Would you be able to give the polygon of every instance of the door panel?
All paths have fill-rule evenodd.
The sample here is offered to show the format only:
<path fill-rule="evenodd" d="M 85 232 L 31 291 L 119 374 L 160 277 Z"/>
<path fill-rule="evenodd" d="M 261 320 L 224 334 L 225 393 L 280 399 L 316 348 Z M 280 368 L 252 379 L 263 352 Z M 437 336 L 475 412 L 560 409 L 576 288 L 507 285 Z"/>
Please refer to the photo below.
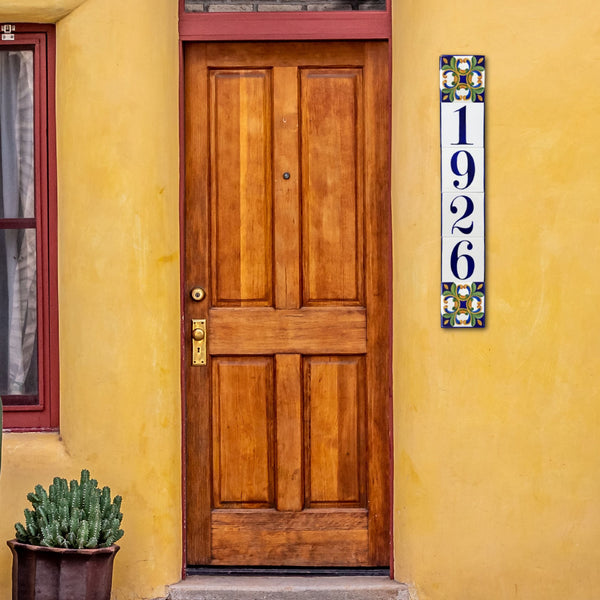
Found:
<path fill-rule="evenodd" d="M 389 491 L 390 305 L 387 45 L 379 42 L 319 43 L 195 43 L 185 47 L 185 234 L 186 344 L 187 555 L 189 564 L 242 565 L 372 566 L 389 564 Z M 191 319 L 207 319 L 207 366 L 191 366 Z M 195 303 L 187 292 L 198 285 L 206 289 L 206 299 Z"/>
<path fill-rule="evenodd" d="M 285 512 L 258 510 L 250 511 L 214 511 L 212 518 L 212 564 L 219 565 L 252 564 L 261 565 L 357 566 L 369 564 L 368 547 L 368 518 L 366 510 L 309 510 L 299 512 Z"/>
<path fill-rule="evenodd" d="M 271 357 L 214 357 L 212 361 L 213 383 L 213 477 L 214 507 L 228 506 L 274 506 L 274 483 L 273 462 L 275 454 L 272 429 L 274 412 L 273 401 L 273 361 Z"/>
<path fill-rule="evenodd" d="M 211 185 L 213 306 L 245 306 L 249 305 L 272 306 L 272 201 L 270 191 L 271 172 L 270 167 L 271 145 L 271 80 L 269 70 L 236 69 L 232 70 L 215 70 L 210 72 L 211 156 L 210 177 Z"/>
<path fill-rule="evenodd" d="M 362 357 L 306 357 L 305 363 L 306 442 L 306 472 L 307 476 L 305 505 L 310 507 L 341 506 L 367 508 L 363 465 L 366 461 L 363 429 L 366 421 L 364 397 L 364 362 Z"/>
<path fill-rule="evenodd" d="M 362 82 L 361 71 L 356 69 L 311 69 L 300 71 L 302 172 L 302 222 L 304 257 L 303 264 L 304 306 L 335 301 L 358 304 L 362 297 L 362 267 L 363 241 L 362 194 L 363 190 L 361 133 L 363 129 L 362 116 Z"/>

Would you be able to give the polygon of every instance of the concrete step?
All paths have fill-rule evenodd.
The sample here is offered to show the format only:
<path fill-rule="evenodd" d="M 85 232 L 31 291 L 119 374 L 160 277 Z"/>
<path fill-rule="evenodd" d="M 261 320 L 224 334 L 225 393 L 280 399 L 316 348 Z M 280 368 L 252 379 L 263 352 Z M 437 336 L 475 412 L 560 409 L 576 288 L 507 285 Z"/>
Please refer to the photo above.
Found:
<path fill-rule="evenodd" d="M 334 577 L 318 576 L 205 576 L 192 576 L 170 587 L 169 600 L 409 600 L 408 587 L 385 577 L 371 576 L 338 576 Z"/>

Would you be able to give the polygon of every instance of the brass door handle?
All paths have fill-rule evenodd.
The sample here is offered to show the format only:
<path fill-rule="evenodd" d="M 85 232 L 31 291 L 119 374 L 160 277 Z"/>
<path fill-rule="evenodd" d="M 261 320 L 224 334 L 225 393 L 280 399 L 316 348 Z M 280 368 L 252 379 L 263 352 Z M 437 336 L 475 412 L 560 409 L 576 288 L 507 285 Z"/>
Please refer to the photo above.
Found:
<path fill-rule="evenodd" d="M 191 324 L 192 328 L 191 335 L 192 333 L 192 366 L 199 366 L 206 365 L 206 319 L 193 319 Z"/>

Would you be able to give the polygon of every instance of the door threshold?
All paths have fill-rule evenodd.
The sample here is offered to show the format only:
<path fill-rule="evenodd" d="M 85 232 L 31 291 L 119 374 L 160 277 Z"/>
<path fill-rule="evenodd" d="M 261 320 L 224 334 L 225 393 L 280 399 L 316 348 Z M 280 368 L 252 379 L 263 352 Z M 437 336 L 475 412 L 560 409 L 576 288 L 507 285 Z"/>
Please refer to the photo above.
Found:
<path fill-rule="evenodd" d="M 186 570 L 187 576 L 270 576 L 282 577 L 299 576 L 324 577 L 363 576 L 390 577 L 390 569 L 386 567 L 312 567 L 268 566 L 188 566 Z"/>
<path fill-rule="evenodd" d="M 195 575 L 169 587 L 169 600 L 409 600 L 408 586 L 390 579 L 389 576 L 376 576 L 368 577 L 347 575 L 343 576 L 315 576 L 309 575 L 283 576 L 201 575 Z"/>

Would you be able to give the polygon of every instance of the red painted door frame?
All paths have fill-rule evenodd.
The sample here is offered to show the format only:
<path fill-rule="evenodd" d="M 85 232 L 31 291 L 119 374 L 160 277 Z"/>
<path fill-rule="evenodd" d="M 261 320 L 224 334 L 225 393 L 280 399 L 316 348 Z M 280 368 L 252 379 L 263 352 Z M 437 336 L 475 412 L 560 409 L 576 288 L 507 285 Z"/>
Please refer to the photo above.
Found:
<path fill-rule="evenodd" d="M 379 39 L 387 41 L 390 54 L 390 81 L 391 77 L 391 45 L 392 29 L 391 8 L 392 0 L 386 0 L 386 11 L 339 11 L 263 12 L 197 13 L 185 12 L 185 0 L 179 0 L 179 23 L 180 121 L 180 164 L 185 165 L 184 149 L 184 110 L 183 43 L 198 41 L 263 41 Z M 185 338 L 187 331 L 184 315 L 185 273 L 184 269 L 185 241 L 183 233 L 185 229 L 184 218 L 184 168 L 180 167 L 180 252 L 181 260 L 180 269 L 181 293 L 180 308 L 182 317 L 181 326 L 181 340 L 182 440 L 185 440 L 186 431 L 185 408 Z M 183 512 L 182 529 L 183 542 L 182 563 L 182 578 L 186 577 L 186 466 L 185 443 L 182 447 L 182 508 Z M 394 471 L 392 433 L 392 400 L 390 397 L 390 432 L 390 475 L 392 479 Z M 390 575 L 393 579 L 393 530 L 390 534 Z M 389 528 L 393 529 L 393 482 L 390 482 L 390 508 L 392 512 Z M 390 281 L 389 289 L 391 295 L 392 286 Z M 390 330 L 392 325 L 390 316 Z"/>
<path fill-rule="evenodd" d="M 385 11 L 326 11 L 276 12 L 185 13 L 185 0 L 179 0 L 179 33 L 181 41 L 231 41 L 308 40 L 391 39 L 391 0 L 387 0 L 387 7 Z"/>

